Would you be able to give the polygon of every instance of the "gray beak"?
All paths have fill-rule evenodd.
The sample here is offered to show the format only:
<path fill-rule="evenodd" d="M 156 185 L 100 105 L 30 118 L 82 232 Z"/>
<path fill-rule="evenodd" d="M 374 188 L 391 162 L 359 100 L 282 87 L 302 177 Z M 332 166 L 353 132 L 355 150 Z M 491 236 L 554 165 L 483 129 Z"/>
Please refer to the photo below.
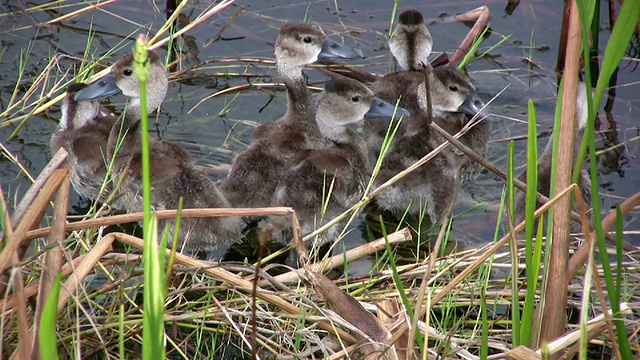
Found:
<path fill-rule="evenodd" d="M 95 82 L 88 86 L 82 89 L 75 93 L 74 99 L 77 101 L 89 101 L 98 99 L 114 95 L 121 93 L 121 90 L 117 87 L 116 82 L 115 76 L 110 73 L 109 74 L 101 78 Z"/>
<path fill-rule="evenodd" d="M 395 118 L 399 118 L 402 116 L 406 117 L 410 116 L 409 112 L 405 109 L 398 107 L 383 100 L 375 96 L 372 101 L 369 111 L 364 115 L 370 117 L 379 117 L 392 118 L 395 114 Z"/>
<path fill-rule="evenodd" d="M 322 49 L 319 57 L 327 59 L 343 60 L 350 59 L 360 59 L 364 57 L 362 51 L 358 48 L 346 46 L 337 42 L 333 41 L 329 39 L 325 39 L 323 42 Z"/>
<path fill-rule="evenodd" d="M 476 92 L 471 92 L 463 104 L 459 107 L 459 111 L 469 115 L 474 116 L 480 112 L 485 105 L 483 101 L 479 97 Z"/>

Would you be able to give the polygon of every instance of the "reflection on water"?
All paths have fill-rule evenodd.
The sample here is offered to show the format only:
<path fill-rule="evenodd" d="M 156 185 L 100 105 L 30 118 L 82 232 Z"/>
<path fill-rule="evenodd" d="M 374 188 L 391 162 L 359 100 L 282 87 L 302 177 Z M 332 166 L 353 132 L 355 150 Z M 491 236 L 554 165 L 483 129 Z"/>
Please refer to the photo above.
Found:
<path fill-rule="evenodd" d="M 173 80 L 156 125 L 157 136 L 183 144 L 196 156 L 200 165 L 229 164 L 234 155 L 245 147 L 256 125 L 280 117 L 285 111 L 285 97 L 282 87 L 267 86 L 240 92 L 235 91 L 200 102 L 210 95 L 223 89 L 278 81 L 271 60 L 273 56 L 273 42 L 280 26 L 287 21 L 299 21 L 306 17 L 322 26 L 327 35 L 361 47 L 367 58 L 357 63 L 366 71 L 385 74 L 389 68 L 389 56 L 386 44 L 392 1 L 369 1 L 365 7 L 360 1 L 340 1 L 338 10 L 331 1 L 293 4 L 288 1 L 253 2 L 239 1 L 232 6 L 197 27 L 175 45 L 174 50 L 184 55 L 173 67 Z M 113 49 L 118 55 L 130 49 L 132 35 L 150 29 L 153 34 L 164 21 L 167 15 L 150 1 L 145 3 L 117 2 L 104 6 L 104 11 L 93 11 L 72 19 L 36 29 L 33 23 L 50 20 L 80 7 L 59 8 L 30 12 L 33 18 L 24 16 L 20 8 L 7 3 L 1 5 L 0 36 L 2 43 L 0 79 L 0 112 L 8 109 L 17 80 L 21 82 L 16 95 L 19 99 L 44 70 L 48 75 L 31 102 L 39 96 L 56 96 L 47 92 L 54 84 L 78 69 L 80 58 L 100 56 Z M 491 104 L 493 137 L 488 154 L 489 159 L 504 169 L 508 139 L 521 137 L 526 131 L 526 110 L 529 97 L 535 101 L 540 132 L 551 128 L 554 109 L 555 77 L 554 72 L 561 13 L 543 3 L 524 9 L 520 7 L 505 9 L 498 3 L 489 6 L 493 13 L 492 34 L 481 47 L 482 52 L 510 34 L 511 38 L 491 54 L 472 63 L 468 68 L 480 92 L 487 100 L 504 90 Z M 634 119 L 640 117 L 638 90 L 640 77 L 633 59 L 625 59 L 617 75 L 617 87 L 610 92 L 605 111 L 600 113 L 598 132 L 600 154 L 598 160 L 600 190 L 603 211 L 640 190 L 638 126 Z M 475 182 L 466 187 L 456 207 L 453 234 L 465 246 L 476 246 L 492 240 L 503 182 L 485 170 Z M 32 176 L 36 176 L 50 158 L 48 142 L 60 114 L 54 107 L 47 114 L 29 117 L 24 123 L 4 123 L 0 129 L 2 143 Z M 429 26 L 435 42 L 434 49 L 451 53 L 469 29 L 464 24 L 440 21 L 440 15 L 457 13 L 483 5 L 475 1 L 436 4 L 414 0 L 402 2 L 402 9 L 416 7 L 434 22 Z M 20 198 L 29 185 L 28 176 L 5 156 L 1 158 L 0 177 L 3 191 L 11 199 Z M 178 26 L 183 27 L 201 13 L 208 1 L 190 4 L 178 20 Z M 350 245 L 363 241 L 367 230 L 360 222 L 346 238 Z M 523 166 L 525 162 L 524 141 L 517 141 L 516 165 Z M 626 218 L 626 228 L 631 231 L 639 227 L 635 212 Z M 309 69 L 309 80 L 315 84 L 326 79 L 322 74 Z M 87 54 L 85 45 L 89 27 L 96 31 Z M 602 23 L 600 39 L 602 45 L 608 35 L 608 25 Z M 58 47 L 58 60 L 53 68 L 46 68 L 54 55 L 54 46 Z M 26 59 L 23 78 L 19 79 L 21 59 Z M 637 40 L 628 52 L 634 57 L 638 47 Z M 625 238 L 640 245 L 640 238 L 636 235 Z M 229 59 L 255 59 L 251 67 L 247 61 L 229 61 Z M 121 99 L 115 98 L 115 108 L 121 107 Z M 8 112 L 19 116 L 19 107 Z M 219 180 L 223 174 L 219 172 L 212 175 Z M 14 138 L 8 137 L 21 125 Z M 74 194 L 73 203 L 81 201 Z M 236 14 L 235 21 L 227 23 Z"/>

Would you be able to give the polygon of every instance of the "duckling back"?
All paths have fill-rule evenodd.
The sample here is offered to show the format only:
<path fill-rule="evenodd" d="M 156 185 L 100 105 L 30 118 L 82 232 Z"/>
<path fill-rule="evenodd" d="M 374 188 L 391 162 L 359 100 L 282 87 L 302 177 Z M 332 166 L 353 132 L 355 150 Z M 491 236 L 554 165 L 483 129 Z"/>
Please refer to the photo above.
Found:
<path fill-rule="evenodd" d="M 61 111 L 62 117 L 58 126 L 50 141 L 50 146 L 52 153 L 57 152 L 59 148 L 64 147 L 69 153 L 65 166 L 71 171 L 71 182 L 75 190 L 79 195 L 88 199 L 104 200 L 99 197 L 106 175 L 106 168 L 105 163 L 109 161 L 107 157 L 107 144 L 109 133 L 117 118 L 101 114 L 99 102 L 93 101 L 75 101 L 75 94 L 87 85 L 81 84 L 73 84 L 68 87 Z M 103 194 L 110 193 L 108 183 Z"/>

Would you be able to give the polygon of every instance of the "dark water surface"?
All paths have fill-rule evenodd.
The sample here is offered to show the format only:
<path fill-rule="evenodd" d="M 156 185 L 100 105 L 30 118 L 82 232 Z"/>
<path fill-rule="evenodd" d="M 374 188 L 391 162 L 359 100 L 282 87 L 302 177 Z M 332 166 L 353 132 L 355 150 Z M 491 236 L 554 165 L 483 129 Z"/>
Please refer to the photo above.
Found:
<path fill-rule="evenodd" d="M 525 1 L 509 15 L 504 8 L 506 2 L 458 1 L 401 1 L 400 11 L 411 8 L 419 9 L 432 22 L 430 29 L 434 39 L 434 51 L 452 53 L 470 28 L 463 24 L 438 20 L 486 4 L 492 10 L 491 34 L 479 48 L 482 53 L 506 36 L 512 36 L 489 56 L 473 62 L 468 69 L 483 97 L 488 100 L 504 90 L 491 104 L 493 139 L 488 154 L 489 159 L 504 168 L 508 142 L 503 140 L 526 134 L 527 102 L 531 97 L 535 101 L 540 132 L 549 129 L 553 123 L 556 78 L 554 72 L 563 5 L 556 2 L 540 1 Z M 17 80 L 26 89 L 46 67 L 51 56 L 61 56 L 55 69 L 48 74 L 49 82 L 37 89 L 47 93 L 74 65 L 73 57 L 85 57 L 88 28 L 97 31 L 90 45 L 89 56 L 95 57 L 115 48 L 117 56 L 130 51 L 133 35 L 149 30 L 153 35 L 165 21 L 165 1 L 126 1 L 116 2 L 66 21 L 37 29 L 32 21 L 44 22 L 85 6 L 75 4 L 80 1 L 61 1 L 46 11 L 38 10 L 28 11 L 33 19 L 25 16 L 17 2 L 0 2 L 0 111 L 5 111 Z M 273 42 L 279 29 L 285 23 L 306 18 L 322 27 L 325 33 L 348 44 L 359 44 L 367 58 L 357 62 L 367 71 L 383 74 L 389 70 L 389 56 L 386 44 L 393 1 L 342 1 L 301 2 L 292 5 L 290 1 L 239 1 L 194 29 L 179 43 L 189 55 L 179 66 L 183 69 L 211 60 L 245 58 L 273 59 Z M 191 111 L 203 98 L 227 87 L 247 84 L 248 78 L 224 75 L 244 72 L 247 66 L 245 62 L 212 62 L 180 76 L 180 81 L 172 81 L 158 123 L 159 136 L 182 144 L 194 153 L 201 165 L 229 164 L 236 153 L 245 147 L 255 126 L 263 122 L 279 118 L 284 113 L 286 98 L 281 88 L 236 92 L 208 99 Z M 621 63 L 613 108 L 606 117 L 601 110 L 598 137 L 600 150 L 622 143 L 618 150 L 608 150 L 599 156 L 599 178 L 602 207 L 605 211 L 640 190 L 639 141 L 640 72 L 636 71 L 638 60 L 628 54 Z M 454 221 L 454 235 L 466 246 L 478 246 L 492 240 L 503 182 L 484 172 L 461 196 L 456 213 L 464 213 Z M 55 106 L 45 116 L 31 116 L 13 139 L 8 138 L 18 125 L 12 119 L 21 114 L 19 108 L 0 120 L 0 141 L 34 178 L 51 158 L 48 143 L 60 115 Z M 30 180 L 23 170 L 4 156 L 0 158 L 0 181 L 11 206 L 28 188 Z M 184 14 L 192 22 L 211 1 L 191 1 Z M 211 42 L 227 21 L 242 5 L 245 9 L 222 35 L 222 40 Z M 246 69 L 247 73 L 276 75 L 272 65 L 260 65 Z M 625 219 L 626 230 L 633 232 L 640 228 L 636 211 Z M 516 165 L 521 166 L 525 163 L 525 141 L 517 141 Z M 600 27 L 601 50 L 610 32 L 609 24 L 602 19 Z M 348 236 L 350 244 L 363 242 L 362 231 L 356 230 Z M 321 81 L 326 78 L 316 71 L 308 70 L 311 81 Z M 275 77 L 249 78 L 253 83 L 279 81 Z M 28 57 L 22 78 L 19 80 L 21 57 Z M 639 235 L 627 235 L 626 240 L 640 244 Z M 30 8 L 47 1 L 21 2 Z M 629 52 L 637 52 L 638 40 L 634 40 Z M 71 202 L 79 205 L 79 197 L 74 194 Z M 55 50 L 54 44 L 67 54 Z M 123 100 L 115 98 L 116 106 Z"/>

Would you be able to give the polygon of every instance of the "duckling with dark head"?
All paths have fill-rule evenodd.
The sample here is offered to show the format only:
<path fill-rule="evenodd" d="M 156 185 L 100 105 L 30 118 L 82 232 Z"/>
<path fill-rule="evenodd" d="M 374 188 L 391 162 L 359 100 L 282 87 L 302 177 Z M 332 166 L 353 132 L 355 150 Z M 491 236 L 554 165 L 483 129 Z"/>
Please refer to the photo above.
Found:
<path fill-rule="evenodd" d="M 347 47 L 323 46 L 323 36 L 320 31 L 307 24 L 290 24 L 282 27 L 276 40 L 275 47 L 276 67 L 286 86 L 287 96 L 287 110 L 284 116 L 276 121 L 263 124 L 254 131 L 252 142 L 248 149 L 237 155 L 228 176 L 221 182 L 221 189 L 235 207 L 254 207 L 269 206 L 274 191 L 284 170 L 285 163 L 298 152 L 307 149 L 324 147 L 326 141 L 321 135 L 315 120 L 315 103 L 307 87 L 302 71 L 305 66 L 316 61 L 319 56 L 351 58 L 361 55 L 357 52 Z"/>
<path fill-rule="evenodd" d="M 140 119 L 141 115 L 140 83 L 133 73 L 133 54 L 127 54 L 118 60 L 112 67 L 110 74 L 76 94 L 76 101 L 86 101 L 121 93 L 127 97 L 128 101 L 125 112 L 111 129 L 108 142 L 108 156 L 114 159 L 113 180 L 123 179 L 119 187 L 127 212 L 141 212 L 143 202 L 141 176 L 142 168 Z M 214 183 L 204 174 L 193 168 L 193 158 L 188 151 L 174 143 L 163 141 L 152 141 L 150 148 L 151 174 L 151 200 L 153 210 L 177 209 L 180 197 L 184 202 L 184 208 L 227 208 L 231 206 Z M 217 218 L 186 218 L 182 220 L 179 237 L 180 246 L 191 252 L 210 250 L 220 244 L 240 241 L 244 223 L 238 217 L 219 217 Z M 147 111 L 152 112 L 159 108 L 167 92 L 168 78 L 160 58 L 155 52 L 149 52 L 149 77 L 146 83 L 147 103 Z M 164 227 L 161 222 L 159 229 Z"/>

